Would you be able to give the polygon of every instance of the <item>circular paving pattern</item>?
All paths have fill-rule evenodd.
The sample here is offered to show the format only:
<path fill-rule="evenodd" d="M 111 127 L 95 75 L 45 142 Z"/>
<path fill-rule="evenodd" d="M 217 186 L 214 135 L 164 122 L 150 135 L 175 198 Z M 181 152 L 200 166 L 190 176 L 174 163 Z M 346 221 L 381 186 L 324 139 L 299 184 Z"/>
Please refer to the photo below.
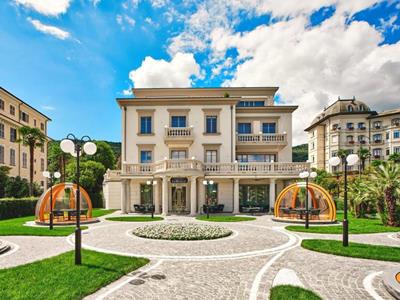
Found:
<path fill-rule="evenodd" d="M 203 240 L 208 240 L 221 238 L 226 237 L 232 234 L 232 230 L 226 228 L 221 226 L 189 223 L 162 223 L 154 225 L 148 225 L 136 228 L 131 232 L 135 235 L 143 238 L 163 240 L 178 240 L 182 241 Z"/>

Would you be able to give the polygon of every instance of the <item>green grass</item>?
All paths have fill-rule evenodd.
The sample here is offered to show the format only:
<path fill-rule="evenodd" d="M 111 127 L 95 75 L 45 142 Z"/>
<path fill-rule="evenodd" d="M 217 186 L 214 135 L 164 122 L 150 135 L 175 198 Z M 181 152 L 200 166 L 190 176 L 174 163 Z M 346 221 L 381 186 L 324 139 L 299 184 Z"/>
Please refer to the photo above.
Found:
<path fill-rule="evenodd" d="M 32 263 L 15 267 L 13 268 L 0 270 L 0 299 L 55 299 L 59 300 L 66 299 L 81 299 L 85 296 L 93 293 L 102 287 L 116 280 L 122 276 L 148 263 L 149 259 L 128 257 L 107 254 L 86 250 L 82 250 L 82 265 L 78 266 L 74 266 L 74 252 L 70 251 L 57 256 Z"/>
<path fill-rule="evenodd" d="M 383 225 L 380 219 L 355 218 L 349 214 L 349 234 L 362 234 L 375 233 L 396 232 L 400 231 L 400 227 L 391 227 Z M 309 233 L 332 234 L 342 234 L 342 225 L 322 226 L 318 226 L 310 225 L 309 229 L 305 229 L 304 225 L 297 225 L 295 226 L 287 226 L 286 229 L 292 231 L 305 232 Z M 336 218 L 340 221 L 344 220 L 343 219 L 343 213 L 338 213 Z"/>
<path fill-rule="evenodd" d="M 207 216 L 208 215 L 201 215 L 196 217 L 197 220 L 215 222 L 234 222 L 249 221 L 256 220 L 256 218 L 254 217 L 248 217 L 234 216 L 214 215 L 210 215 L 208 219 Z"/>
<path fill-rule="evenodd" d="M 313 292 L 309 290 L 299 287 L 288 285 L 280 285 L 273 287 L 270 291 L 270 300 L 286 300 L 290 299 L 303 300 L 322 300 L 322 298 Z"/>
<path fill-rule="evenodd" d="M 342 247 L 342 241 L 332 240 L 311 239 L 307 239 L 303 240 L 301 246 L 306 249 L 319 252 L 337 255 L 342 256 L 386 261 L 400 262 L 400 247 L 392 247 L 388 246 L 374 245 L 355 243 L 349 243 L 348 247 Z"/>
<path fill-rule="evenodd" d="M 132 222 L 143 222 L 160 221 L 164 219 L 161 217 L 154 216 L 154 218 L 151 218 L 151 216 L 129 216 L 127 217 L 112 217 L 106 218 L 106 220 L 113 221 Z"/>
<path fill-rule="evenodd" d="M 108 209 L 94 208 L 92 211 L 92 217 L 99 217 L 110 214 L 116 211 L 116 209 Z"/>
<path fill-rule="evenodd" d="M 25 222 L 34 221 L 34 216 L 29 216 L 27 217 L 23 217 L 11 219 L 4 220 L 0 221 L 0 236 L 6 236 L 15 235 L 22 236 L 20 235 L 35 236 L 67 236 L 73 233 L 76 227 L 72 226 L 54 226 L 52 231 L 48 226 L 38 227 L 28 226 L 24 226 Z M 93 217 L 97 217 L 111 213 L 116 210 L 92 209 Z M 82 229 L 87 229 L 87 226 L 81 226 Z"/>

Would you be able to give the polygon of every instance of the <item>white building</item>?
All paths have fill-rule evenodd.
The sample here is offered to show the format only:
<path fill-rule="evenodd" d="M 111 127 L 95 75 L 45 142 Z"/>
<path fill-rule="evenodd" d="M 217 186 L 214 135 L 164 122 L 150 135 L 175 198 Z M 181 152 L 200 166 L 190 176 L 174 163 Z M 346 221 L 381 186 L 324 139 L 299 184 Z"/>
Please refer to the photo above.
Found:
<path fill-rule="evenodd" d="M 250 207 L 257 207 L 269 212 L 273 206 L 276 195 L 309 165 L 305 163 L 292 163 L 292 112 L 298 107 L 274 105 L 274 95 L 278 88 L 272 87 L 258 87 L 256 88 L 171 88 L 133 89 L 134 98 L 116 99 L 122 111 L 122 170 L 109 170 L 105 176 L 104 185 L 104 194 L 107 208 L 116 208 L 126 212 L 134 211 L 134 205 L 154 203 L 156 213 L 187 213 L 194 214 L 203 212 L 203 206 L 208 198 L 209 203 L 223 205 L 223 211 L 236 213 L 246 210 Z"/>

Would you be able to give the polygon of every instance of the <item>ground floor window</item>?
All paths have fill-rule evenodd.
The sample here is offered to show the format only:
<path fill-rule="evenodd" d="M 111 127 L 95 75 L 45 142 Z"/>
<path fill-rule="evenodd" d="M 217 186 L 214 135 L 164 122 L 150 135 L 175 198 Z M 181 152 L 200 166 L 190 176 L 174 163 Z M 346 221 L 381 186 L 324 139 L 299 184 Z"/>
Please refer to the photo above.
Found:
<path fill-rule="evenodd" d="M 206 187 L 206 197 L 208 198 L 209 204 L 210 205 L 214 205 L 218 204 L 218 184 L 216 183 L 212 183 L 214 184 L 208 184 Z"/>
<path fill-rule="evenodd" d="M 276 154 L 238 154 L 237 156 L 237 160 L 240 162 L 246 163 L 249 162 L 272 162 L 272 161 L 276 162 Z"/>
<path fill-rule="evenodd" d="M 239 185 L 239 190 L 240 208 L 242 212 L 244 207 L 260 207 L 266 211 L 269 209 L 269 185 L 254 185 L 249 184 L 249 185 Z"/>
<path fill-rule="evenodd" d="M 140 201 L 141 205 L 152 205 L 153 203 L 153 185 L 141 184 L 140 187 Z"/>

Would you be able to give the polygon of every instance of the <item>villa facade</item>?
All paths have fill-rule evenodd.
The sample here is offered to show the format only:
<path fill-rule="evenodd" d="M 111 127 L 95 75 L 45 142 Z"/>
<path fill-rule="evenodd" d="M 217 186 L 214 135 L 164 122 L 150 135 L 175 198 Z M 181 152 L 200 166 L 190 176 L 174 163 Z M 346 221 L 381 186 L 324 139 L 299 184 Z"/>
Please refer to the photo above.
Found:
<path fill-rule="evenodd" d="M 372 156 L 365 162 L 367 164 L 374 160 L 387 160 L 392 153 L 400 153 L 400 109 L 389 110 L 378 113 L 363 102 L 355 99 L 339 99 L 328 107 L 314 119 L 310 126 L 306 130 L 308 133 L 308 146 L 309 160 L 313 168 L 324 169 L 329 172 L 333 172 L 337 170 L 335 167 L 329 166 L 329 158 L 337 155 L 339 149 L 344 149 L 351 153 L 358 153 L 360 148 L 367 148 Z M 360 165 L 354 165 L 351 170 L 359 170 Z"/>
<path fill-rule="evenodd" d="M 274 96 L 278 88 L 272 87 L 259 87 L 257 88 L 171 88 L 133 89 L 133 98 L 116 99 L 122 111 L 122 139 L 121 170 L 108 170 L 105 176 L 103 189 L 107 208 L 117 208 L 126 213 L 134 210 L 134 205 L 143 205 L 154 203 L 156 213 L 188 213 L 193 214 L 202 213 L 204 203 L 219 204 L 222 211 L 237 213 L 249 207 L 258 207 L 265 211 L 271 211 L 277 194 L 303 171 L 309 168 L 309 163 L 292 163 L 292 114 L 298 106 L 283 106 L 274 104 Z"/>
<path fill-rule="evenodd" d="M 6 166 L 10 168 L 9 175 L 13 177 L 19 176 L 29 180 L 29 151 L 28 147 L 24 146 L 17 142 L 19 138 L 18 129 L 23 126 L 35 127 L 38 128 L 47 136 L 47 124 L 51 119 L 5 89 L 0 86 L 0 166 Z M 47 141 L 51 139 L 48 138 L 44 146 L 35 150 L 34 165 L 34 181 L 44 188 L 48 185 L 43 177 L 42 172 L 47 169 Z"/>

